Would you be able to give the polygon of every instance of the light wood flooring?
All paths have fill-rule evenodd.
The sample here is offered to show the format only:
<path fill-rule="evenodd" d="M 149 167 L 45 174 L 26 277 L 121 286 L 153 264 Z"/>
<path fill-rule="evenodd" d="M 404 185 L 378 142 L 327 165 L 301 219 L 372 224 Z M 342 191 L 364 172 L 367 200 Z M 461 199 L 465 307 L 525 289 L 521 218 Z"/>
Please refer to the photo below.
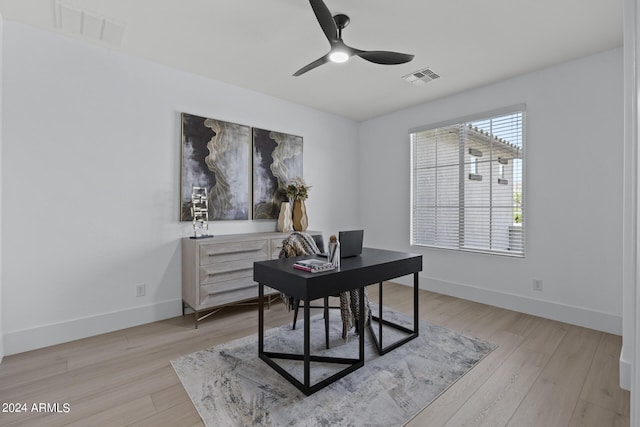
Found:
<path fill-rule="evenodd" d="M 629 393 L 619 388 L 618 363 L 622 339 L 618 336 L 420 290 L 420 318 L 497 344 L 498 348 L 406 425 L 413 427 L 434 426 L 537 426 L 600 427 L 629 426 Z M 33 403 L 49 403 L 70 404 L 69 413 L 0 413 L 0 426 L 202 426 L 201 421 L 168 361 L 173 358 L 257 332 L 257 311 L 255 306 L 227 307 L 201 323 L 198 330 L 193 329 L 192 315 L 174 318 L 29 352 L 5 357 L 0 366 L 0 403 L 26 403 L 29 411 Z M 391 283 L 384 287 L 384 304 L 411 314 L 412 306 L 412 289 Z M 266 315 L 267 328 L 291 322 L 291 315 L 281 303 L 275 303 Z M 368 289 L 374 301 L 377 286 Z"/>

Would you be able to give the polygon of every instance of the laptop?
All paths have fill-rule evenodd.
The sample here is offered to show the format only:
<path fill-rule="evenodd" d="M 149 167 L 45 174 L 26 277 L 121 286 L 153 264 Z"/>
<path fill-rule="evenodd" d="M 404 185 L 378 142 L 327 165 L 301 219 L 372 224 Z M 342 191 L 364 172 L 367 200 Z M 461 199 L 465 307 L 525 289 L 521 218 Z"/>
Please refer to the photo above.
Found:
<path fill-rule="evenodd" d="M 354 230 L 350 231 L 340 231 L 339 234 L 338 239 L 340 243 L 340 252 L 341 258 L 345 258 L 357 256 L 362 253 L 363 241 L 363 230 Z"/>
<path fill-rule="evenodd" d="M 340 243 L 340 258 L 347 258 L 357 256 L 362 253 L 363 241 L 363 236 L 364 230 L 353 230 L 349 231 L 340 231 L 338 234 L 338 239 Z M 329 255 L 327 253 L 317 254 L 322 257 L 326 257 Z"/>

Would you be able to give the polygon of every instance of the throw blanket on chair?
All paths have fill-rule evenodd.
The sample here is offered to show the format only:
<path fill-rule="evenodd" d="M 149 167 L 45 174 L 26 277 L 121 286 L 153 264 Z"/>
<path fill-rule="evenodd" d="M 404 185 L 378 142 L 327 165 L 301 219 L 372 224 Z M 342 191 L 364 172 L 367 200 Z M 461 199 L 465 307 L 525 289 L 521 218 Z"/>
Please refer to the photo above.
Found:
<path fill-rule="evenodd" d="M 311 255 L 321 253 L 313 238 L 310 234 L 301 232 L 293 232 L 290 236 L 283 240 L 283 245 L 278 258 L 286 258 L 307 255 Z M 355 323 L 359 315 L 359 294 L 357 289 L 347 292 L 340 293 L 340 307 L 342 323 L 343 327 L 342 332 L 342 338 L 346 340 L 348 331 Z M 365 287 L 365 325 L 370 321 L 370 306 Z M 294 300 L 283 294 L 283 299 L 290 309 Z M 304 304 L 310 304 L 306 300 Z M 364 333 L 364 331 L 358 331 L 358 333 Z"/>

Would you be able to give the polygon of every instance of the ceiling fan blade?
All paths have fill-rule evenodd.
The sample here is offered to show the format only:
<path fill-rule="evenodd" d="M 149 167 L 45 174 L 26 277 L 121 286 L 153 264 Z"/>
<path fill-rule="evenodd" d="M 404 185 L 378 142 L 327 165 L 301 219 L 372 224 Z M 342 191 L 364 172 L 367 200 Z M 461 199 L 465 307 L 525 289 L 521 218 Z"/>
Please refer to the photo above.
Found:
<path fill-rule="evenodd" d="M 333 17 L 331 13 L 325 4 L 322 0 L 309 0 L 312 8 L 321 27 L 325 35 L 330 42 L 334 42 L 338 40 L 338 30 L 335 22 Z"/>
<path fill-rule="evenodd" d="M 403 63 L 410 62 L 414 57 L 414 55 L 407 54 L 395 52 L 383 51 L 362 51 L 353 49 L 354 53 L 352 54 L 359 56 L 364 59 L 371 62 L 379 64 L 388 65 L 402 64 Z"/>
<path fill-rule="evenodd" d="M 293 76 L 299 76 L 325 63 L 329 62 L 329 55 L 327 54 L 320 58 L 303 67 L 299 70 L 294 73 Z"/>

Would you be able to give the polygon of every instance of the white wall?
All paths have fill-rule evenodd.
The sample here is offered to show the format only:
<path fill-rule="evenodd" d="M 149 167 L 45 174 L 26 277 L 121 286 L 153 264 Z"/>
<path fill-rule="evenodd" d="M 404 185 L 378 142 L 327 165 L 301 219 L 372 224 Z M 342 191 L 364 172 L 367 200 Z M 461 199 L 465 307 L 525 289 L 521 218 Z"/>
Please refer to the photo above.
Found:
<path fill-rule="evenodd" d="M 361 124 L 360 132 L 360 151 L 362 155 L 359 192 L 363 226 L 369 231 L 367 242 L 370 246 L 386 247 L 422 253 L 424 269 L 420 279 L 423 288 L 619 334 L 622 330 L 622 267 L 623 89 L 622 49 L 616 49 L 370 120 Z M 409 246 L 410 168 L 408 129 L 493 110 L 521 103 L 526 103 L 526 255 L 524 259 Z M 532 278 L 543 279 L 543 292 L 532 291 Z M 430 90 L 428 85 L 416 90 Z"/>
<path fill-rule="evenodd" d="M 357 157 L 357 123 L 281 100 L 200 77 L 11 22 L 4 23 L 4 141 L 2 161 L 2 233 L 5 354 L 10 354 L 181 314 L 180 286 L 181 274 L 180 238 L 190 234 L 191 224 L 178 222 L 180 167 L 180 111 L 304 136 L 304 176 L 312 187 L 307 205 L 311 229 L 331 232 L 358 223 L 359 213 L 356 204 L 358 182 Z M 275 230 L 275 221 L 233 221 L 210 223 L 210 231 L 216 234 Z M 135 284 L 147 283 L 147 297 L 135 298 Z"/>
<path fill-rule="evenodd" d="M 4 31 L 3 33 L 4 20 L 0 14 L 0 242 L 3 240 L 2 235 L 2 181 L 3 170 L 2 167 L 2 145 L 3 138 L 2 125 L 2 104 L 3 82 L 2 78 L 3 38 Z M 2 294 L 3 296 L 2 263 L 2 245 L 0 244 L 0 362 L 1 362 L 5 353 L 4 348 L 3 307 L 3 301 Z"/>
<path fill-rule="evenodd" d="M 304 136 L 304 176 L 313 187 L 309 201 L 310 228 L 330 232 L 364 225 L 366 245 L 424 253 L 421 287 L 612 332 L 621 333 L 622 99 L 622 52 L 618 49 L 384 116 L 361 124 L 284 101 L 203 78 L 8 21 L 4 25 L 3 127 L 1 166 L 2 268 L 1 272 L 4 354 L 10 354 L 180 314 L 180 238 L 190 232 L 190 224 L 178 222 L 180 131 L 181 111 Z M 523 102 L 527 104 L 527 255 L 522 259 L 409 247 L 409 149 L 407 129 Z M 214 234 L 274 230 L 274 222 L 235 221 L 210 224 Z M 135 298 L 135 283 L 147 283 L 147 297 Z M 544 279 L 544 293 L 531 290 L 531 278 Z"/>
<path fill-rule="evenodd" d="M 638 154 L 638 99 L 639 77 L 637 72 L 640 61 L 638 38 L 640 23 L 637 0 L 624 0 L 624 129 L 625 133 L 624 194 L 623 231 L 623 338 L 620 359 L 620 386 L 630 391 L 630 426 L 640 425 L 640 286 L 638 279 L 639 254 L 638 249 L 638 225 L 639 221 L 638 196 Z"/>

